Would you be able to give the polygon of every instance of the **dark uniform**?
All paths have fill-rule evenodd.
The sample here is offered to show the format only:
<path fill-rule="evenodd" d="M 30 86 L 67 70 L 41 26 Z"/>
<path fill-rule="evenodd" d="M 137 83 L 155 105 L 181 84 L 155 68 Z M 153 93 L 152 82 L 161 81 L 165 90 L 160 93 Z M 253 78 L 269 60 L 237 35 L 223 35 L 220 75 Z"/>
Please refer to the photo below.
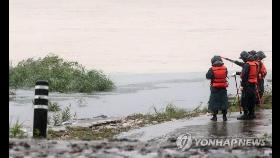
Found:
<path fill-rule="evenodd" d="M 241 103 L 244 112 L 242 116 L 237 118 L 237 119 L 241 120 L 254 119 L 255 117 L 255 108 L 257 96 L 256 93 L 256 88 L 258 72 L 258 66 L 256 62 L 254 61 L 254 57 L 249 54 L 250 53 L 242 52 L 240 56 L 240 57 L 244 62 L 242 69 L 241 76 L 241 85 L 243 88 L 241 98 Z"/>
<path fill-rule="evenodd" d="M 260 99 L 261 97 L 259 96 L 262 96 L 264 87 L 263 86 L 263 80 L 258 80 L 258 87 L 257 87 L 259 91 L 259 92 L 256 96 L 256 100 L 255 98 L 256 103 L 254 104 L 258 105 L 260 103 Z M 248 52 L 244 51 L 240 53 L 246 54 L 244 53 L 249 53 L 251 56 L 251 60 L 254 60 L 256 63 L 258 67 L 258 71 L 259 73 L 261 62 L 260 64 L 257 54 L 257 52 L 253 50 Z M 245 63 L 246 62 L 242 62 L 235 60 L 233 61 L 232 62 L 241 67 L 243 67 Z M 239 75 L 242 73 L 240 72 L 238 73 L 236 74 Z M 241 104 L 242 102 L 242 97 L 241 99 Z"/>
<path fill-rule="evenodd" d="M 228 100 L 227 91 L 228 83 L 226 77 L 227 79 L 227 69 L 219 56 L 214 56 L 211 61 L 212 62 L 212 66 L 208 71 L 206 75 L 206 78 L 211 80 L 211 85 L 210 90 L 211 92 L 208 104 L 209 104 L 209 110 L 212 111 L 213 115 L 212 119 L 210 120 L 217 121 L 217 115 L 219 110 L 221 110 L 223 114 L 223 120 L 226 121 L 227 121 L 227 117 L 226 117 L 228 106 Z"/>

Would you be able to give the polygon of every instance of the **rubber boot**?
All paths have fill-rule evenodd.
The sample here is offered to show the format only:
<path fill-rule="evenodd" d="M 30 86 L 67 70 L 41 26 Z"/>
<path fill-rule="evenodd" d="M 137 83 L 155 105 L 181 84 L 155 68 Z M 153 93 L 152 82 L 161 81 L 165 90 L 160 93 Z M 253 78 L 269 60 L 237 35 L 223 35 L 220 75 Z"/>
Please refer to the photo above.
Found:
<path fill-rule="evenodd" d="M 217 117 L 218 111 L 214 111 L 213 113 L 213 117 L 210 119 L 213 121 L 217 121 Z"/>
<path fill-rule="evenodd" d="M 255 110 L 253 109 L 252 108 L 249 112 L 248 119 L 251 120 L 255 119 L 256 118 L 255 114 Z"/>
<path fill-rule="evenodd" d="M 222 111 L 223 115 L 223 121 L 227 121 L 227 117 L 226 114 L 227 116 L 227 111 L 225 110 Z"/>
<path fill-rule="evenodd" d="M 237 116 L 237 120 L 248 120 L 249 116 L 248 118 L 248 111 L 244 111 L 242 116 L 238 117 Z"/>
<path fill-rule="evenodd" d="M 217 115 L 215 114 L 212 115 L 214 116 L 210 119 L 213 121 L 217 121 Z"/>

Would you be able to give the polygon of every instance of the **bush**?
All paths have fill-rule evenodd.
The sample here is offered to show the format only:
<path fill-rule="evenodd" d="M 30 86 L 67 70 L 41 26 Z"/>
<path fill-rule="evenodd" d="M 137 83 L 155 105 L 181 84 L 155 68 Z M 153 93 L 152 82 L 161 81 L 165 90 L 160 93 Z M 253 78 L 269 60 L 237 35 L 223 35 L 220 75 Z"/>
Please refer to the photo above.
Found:
<path fill-rule="evenodd" d="M 70 107 L 68 106 L 62 111 L 61 116 L 62 123 L 63 122 L 69 121 L 72 117 L 72 115 L 70 111 Z"/>
<path fill-rule="evenodd" d="M 48 123 L 49 125 L 58 126 L 62 125 L 62 123 L 66 122 L 72 119 L 75 119 L 76 117 L 76 113 L 72 114 L 70 108 L 71 105 L 68 106 L 63 109 L 61 109 L 57 103 L 54 104 L 58 107 L 59 107 L 59 110 L 49 111 L 51 112 L 48 118 Z"/>
<path fill-rule="evenodd" d="M 56 55 L 51 54 L 43 58 L 40 58 L 36 60 L 32 58 L 25 60 L 20 61 L 15 67 L 9 66 L 9 86 L 13 88 L 32 88 L 37 80 L 47 80 L 50 86 L 49 87 L 50 91 L 67 92 L 85 92 L 87 93 L 95 91 L 105 91 L 113 89 L 114 85 L 112 81 L 105 75 L 101 72 L 96 70 L 87 70 L 81 65 L 76 62 L 65 61 L 61 58 Z"/>

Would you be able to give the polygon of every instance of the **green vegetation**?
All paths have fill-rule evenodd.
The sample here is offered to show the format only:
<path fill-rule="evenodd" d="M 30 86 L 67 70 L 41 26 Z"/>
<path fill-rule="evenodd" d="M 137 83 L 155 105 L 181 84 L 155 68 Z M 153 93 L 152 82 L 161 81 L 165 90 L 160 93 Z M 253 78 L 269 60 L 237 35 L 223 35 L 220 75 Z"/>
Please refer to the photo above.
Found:
<path fill-rule="evenodd" d="M 25 132 L 23 130 L 23 123 L 19 123 L 18 119 L 15 124 L 11 125 L 10 123 L 9 128 L 9 137 L 14 138 L 21 138 L 25 137 Z"/>
<path fill-rule="evenodd" d="M 66 61 L 56 55 L 47 55 L 46 57 L 37 59 L 30 58 L 26 60 L 20 61 L 15 67 L 9 66 L 9 86 L 13 88 L 32 88 L 37 80 L 48 80 L 50 87 L 50 91 L 67 92 L 82 92 L 89 93 L 95 91 L 107 91 L 113 89 L 114 85 L 112 81 L 105 75 L 101 71 L 93 70 L 87 70 L 81 65 L 75 62 Z"/>
<path fill-rule="evenodd" d="M 16 95 L 15 91 L 11 90 L 9 90 L 9 95 Z"/>
<path fill-rule="evenodd" d="M 65 122 L 71 119 L 72 117 L 72 115 L 70 111 L 70 107 L 68 105 L 61 113 L 61 118 L 62 122 Z"/>
<path fill-rule="evenodd" d="M 161 123 L 174 120 L 175 119 L 179 119 L 196 117 L 200 115 L 208 112 L 207 107 L 202 108 L 199 106 L 191 111 L 187 111 L 181 108 L 179 108 L 169 103 L 163 110 L 158 110 L 154 107 L 154 113 L 150 113 L 146 114 L 139 113 L 128 116 L 122 120 L 118 122 L 107 124 L 103 124 L 99 126 L 89 127 L 66 127 L 66 131 L 58 131 L 48 130 L 48 139 L 72 139 L 91 140 L 110 139 L 114 138 L 114 136 L 119 134 L 130 130 L 148 125 Z M 264 103 L 262 108 L 267 109 L 272 109 L 272 91 L 266 90 L 264 97 Z M 230 107 L 229 112 L 239 112 L 239 109 L 235 101 L 234 102 L 235 98 L 230 97 Z"/>
<path fill-rule="evenodd" d="M 196 108 L 192 111 L 187 111 L 181 108 L 179 108 L 172 104 L 168 104 L 165 108 L 164 110 L 159 112 L 158 110 L 154 108 L 155 113 L 149 114 L 144 114 L 138 113 L 140 114 L 135 114 L 128 116 L 127 117 L 127 118 L 135 120 L 135 119 L 139 119 L 143 120 L 143 124 L 161 123 L 162 122 L 170 121 L 173 119 L 189 118 L 194 117 L 207 112 L 207 108 L 200 109 L 202 108 L 200 106 Z"/>
<path fill-rule="evenodd" d="M 54 112 L 61 111 L 61 109 L 59 105 L 57 104 L 59 103 L 53 102 L 53 103 L 49 101 L 48 106 L 48 111 L 50 112 Z"/>
<path fill-rule="evenodd" d="M 14 99 L 16 94 L 14 90 L 9 89 L 9 101 L 13 100 Z"/>
<path fill-rule="evenodd" d="M 61 109 L 59 105 L 57 105 L 59 104 L 55 102 L 53 103 L 49 102 L 49 109 L 50 107 L 49 111 L 50 113 L 48 117 L 48 124 L 52 124 L 54 126 L 59 126 L 64 122 L 71 120 L 71 119 L 76 117 L 75 115 L 77 114 L 72 114 L 70 108 L 71 105 L 68 106 L 63 109 Z"/>
<path fill-rule="evenodd" d="M 60 138 L 69 139 L 88 140 L 96 140 L 107 139 L 111 139 L 116 135 L 122 132 L 128 131 L 131 128 L 125 128 L 121 127 L 116 129 L 108 128 L 103 128 L 97 131 L 90 129 L 92 128 L 82 127 L 66 127 L 66 132 L 62 131 L 58 131 L 48 130 L 48 139 L 53 139 Z"/>
<path fill-rule="evenodd" d="M 48 139 L 54 139 L 58 138 L 63 139 L 76 139 L 89 140 L 112 139 L 116 135 L 129 130 L 141 127 L 152 124 L 160 123 L 173 120 L 174 119 L 178 119 L 195 117 L 199 115 L 207 112 L 206 108 L 202 109 L 198 107 L 192 111 L 187 111 L 183 109 L 177 107 L 169 103 L 162 111 L 158 111 L 158 110 L 154 108 L 155 113 L 149 114 L 142 114 L 140 113 L 131 115 L 124 118 L 123 122 L 121 121 L 110 124 L 100 126 L 90 127 L 66 127 L 66 131 L 58 131 L 48 130 Z"/>
<path fill-rule="evenodd" d="M 260 105 L 260 107 L 258 106 L 257 105 L 256 110 L 263 109 L 272 109 L 272 90 L 268 85 L 265 89 L 265 90 L 262 100 L 263 100 L 263 104 Z M 239 112 L 239 107 L 237 103 L 237 98 L 231 96 L 230 98 L 229 96 L 229 110 L 227 111 L 234 112 Z"/>

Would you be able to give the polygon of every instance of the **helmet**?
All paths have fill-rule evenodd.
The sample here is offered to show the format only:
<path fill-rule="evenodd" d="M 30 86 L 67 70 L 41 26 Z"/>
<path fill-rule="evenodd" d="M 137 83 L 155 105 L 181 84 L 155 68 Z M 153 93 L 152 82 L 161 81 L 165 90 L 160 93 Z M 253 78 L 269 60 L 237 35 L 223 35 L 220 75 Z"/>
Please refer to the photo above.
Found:
<path fill-rule="evenodd" d="M 220 56 L 216 55 L 211 59 L 211 62 L 212 64 L 217 61 L 222 61 L 222 58 Z"/>
<path fill-rule="evenodd" d="M 217 60 L 213 63 L 211 64 L 214 66 L 219 66 L 225 64 L 222 62 L 223 61 Z"/>
<path fill-rule="evenodd" d="M 245 61 L 250 58 L 251 55 L 247 52 L 246 51 L 242 51 L 240 54 L 239 60 L 240 59 L 241 59 Z"/>
<path fill-rule="evenodd" d="M 258 51 L 256 54 L 257 58 L 261 60 L 265 58 L 266 58 L 266 56 L 263 51 Z"/>
<path fill-rule="evenodd" d="M 253 60 L 257 60 L 258 59 L 257 54 L 258 53 L 254 50 L 252 50 L 248 52 L 251 56 L 250 59 Z"/>
<path fill-rule="evenodd" d="M 252 50 L 248 52 L 249 54 L 253 56 L 256 55 L 257 52 L 254 50 Z"/>

